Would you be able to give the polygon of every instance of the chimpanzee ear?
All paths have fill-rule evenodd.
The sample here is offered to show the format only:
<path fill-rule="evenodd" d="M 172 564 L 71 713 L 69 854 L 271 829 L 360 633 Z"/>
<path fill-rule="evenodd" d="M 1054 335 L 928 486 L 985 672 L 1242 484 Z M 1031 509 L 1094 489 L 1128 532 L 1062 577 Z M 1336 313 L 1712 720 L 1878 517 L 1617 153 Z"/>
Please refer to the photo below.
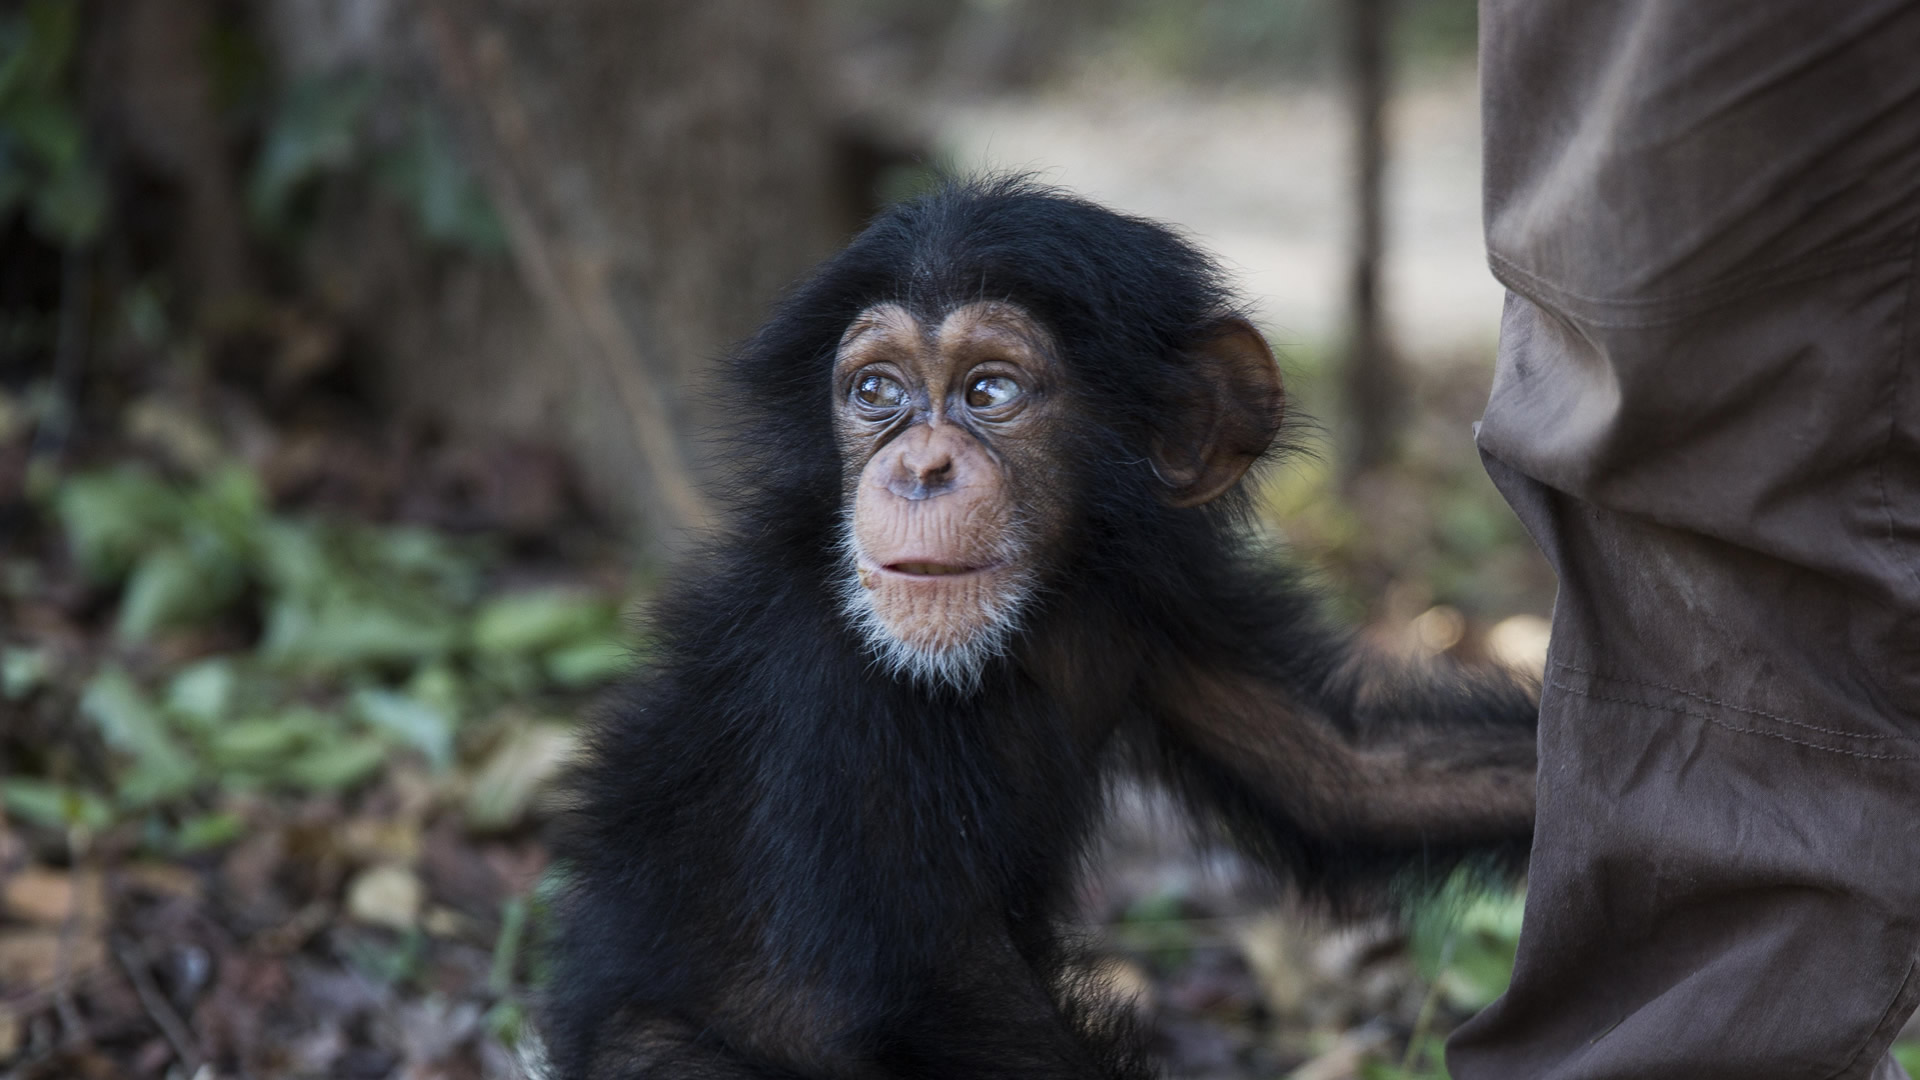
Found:
<path fill-rule="evenodd" d="M 1284 414 L 1284 392 L 1275 360 L 1264 338 L 1244 318 L 1226 318 L 1191 350 L 1195 380 L 1179 402 L 1172 403 L 1151 448 L 1154 470 L 1167 489 L 1162 496 L 1169 505 L 1183 508 L 1205 504 L 1227 491 L 1266 450 L 1277 434 Z"/>

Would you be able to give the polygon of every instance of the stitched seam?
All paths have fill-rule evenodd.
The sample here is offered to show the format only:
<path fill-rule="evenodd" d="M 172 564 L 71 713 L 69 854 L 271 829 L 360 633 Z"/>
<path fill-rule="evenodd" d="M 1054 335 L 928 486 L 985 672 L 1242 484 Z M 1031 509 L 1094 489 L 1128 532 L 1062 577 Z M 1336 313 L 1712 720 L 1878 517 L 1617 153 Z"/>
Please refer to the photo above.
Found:
<path fill-rule="evenodd" d="M 1605 674 L 1560 661 L 1554 661 L 1554 666 L 1598 679 L 1672 692 L 1715 706 L 1772 720 L 1822 734 L 1861 740 L 1881 740 L 1914 741 L 1916 736 L 1896 734 L 1879 734 L 1861 733 L 1827 728 L 1773 713 L 1740 705 L 1714 698 L 1676 686 Z"/>
<path fill-rule="evenodd" d="M 1916 294 L 1920 294 L 1920 228 L 1916 228 L 1908 251 L 1909 287 L 1903 314 L 1900 347 L 1894 358 L 1890 379 L 1888 424 L 1879 469 L 1879 488 L 1887 524 L 1887 541 L 1890 555 L 1897 565 L 1902 562 L 1897 546 L 1896 525 L 1887 480 L 1900 413 L 1900 392 L 1903 381 L 1902 376 L 1913 349 L 1913 331 Z M 1909 564 L 1909 574 L 1920 583 L 1920 565 Z"/>
<path fill-rule="evenodd" d="M 1652 307 L 1689 300 L 1731 298 L 1750 291 L 1827 276 L 1848 270 L 1905 258 L 1898 244 L 1883 241 L 1839 249 L 1816 261 L 1802 257 L 1784 260 L 1741 274 L 1731 279 L 1652 296 L 1617 295 L 1611 296 L 1577 292 L 1564 287 L 1493 250 L 1488 251 L 1489 260 L 1561 297 L 1587 303 L 1626 307 Z M 1800 272 L 1777 278 L 1770 276 L 1786 268 L 1797 268 Z"/>
<path fill-rule="evenodd" d="M 1709 299 L 1703 303 L 1668 315 L 1642 319 L 1610 319 L 1588 314 L 1568 314 L 1567 318 L 1578 324 L 1604 329 L 1648 329 L 1685 323 L 1712 309 L 1734 303 L 1766 290 L 1811 282 L 1861 268 L 1905 261 L 1903 255 L 1895 254 L 1887 257 L 1827 267 L 1808 273 L 1763 281 L 1751 287 Z M 1600 303 L 1604 301 L 1583 301 L 1571 295 L 1557 295 L 1557 287 L 1541 279 L 1532 290 L 1502 276 L 1495 267 L 1494 276 L 1513 291 L 1527 297 L 1543 308 L 1558 310 L 1569 303 Z M 1658 303 L 1671 303 L 1670 298 L 1661 298 Z M 1623 300 L 1603 303 L 1629 303 Z"/>
<path fill-rule="evenodd" d="M 1887 761 L 1912 761 L 1920 758 L 1910 755 L 1873 754 L 1827 746 L 1756 728 L 1744 727 L 1729 723 L 1706 713 L 1677 706 L 1594 693 L 1550 678 L 1546 682 L 1558 689 L 1597 701 L 1630 705 L 1652 710 L 1691 716 L 1736 733 L 1757 735 L 1824 752 L 1861 759 Z"/>

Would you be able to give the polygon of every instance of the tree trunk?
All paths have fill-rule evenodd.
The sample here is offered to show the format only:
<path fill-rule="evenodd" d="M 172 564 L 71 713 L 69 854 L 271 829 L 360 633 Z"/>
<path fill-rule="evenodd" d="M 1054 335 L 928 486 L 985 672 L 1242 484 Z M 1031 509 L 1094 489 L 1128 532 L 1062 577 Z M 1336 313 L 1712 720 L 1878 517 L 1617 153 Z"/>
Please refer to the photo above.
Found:
<path fill-rule="evenodd" d="M 1344 404 L 1348 426 L 1344 472 L 1348 480 L 1391 459 L 1404 409 L 1404 389 L 1380 306 L 1379 267 L 1384 246 L 1383 180 L 1386 163 L 1385 109 L 1390 90 L 1388 69 L 1392 0 L 1343 0 L 1344 64 L 1353 116 L 1353 199 L 1354 227 L 1349 263 L 1347 348 L 1343 372 Z"/>
<path fill-rule="evenodd" d="M 510 252 L 504 260 L 436 257 L 387 211 L 361 208 L 326 237 L 315 271 L 342 282 L 343 301 L 378 346 L 377 383 L 394 402 L 465 427 L 556 442 L 576 458 L 590 499 L 661 543 L 706 515 L 696 484 L 705 455 L 695 436 L 713 420 L 693 388 L 712 360 L 757 323 L 768 301 L 844 235 L 844 194 L 834 188 L 834 115 L 824 98 L 813 10 L 807 3 L 742 0 L 574 0 L 553 4 L 519 0 L 265 0 L 279 49 L 293 75 L 360 64 L 380 72 L 386 94 L 425 100 L 444 114 L 506 228 Z"/>

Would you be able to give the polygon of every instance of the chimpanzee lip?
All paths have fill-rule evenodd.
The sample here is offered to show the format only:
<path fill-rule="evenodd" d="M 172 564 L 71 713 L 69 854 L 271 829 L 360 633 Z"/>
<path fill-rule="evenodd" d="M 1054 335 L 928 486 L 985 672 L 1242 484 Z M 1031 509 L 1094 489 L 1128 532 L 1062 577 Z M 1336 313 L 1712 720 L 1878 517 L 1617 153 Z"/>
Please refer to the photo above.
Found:
<path fill-rule="evenodd" d="M 980 566 L 934 560 L 915 559 L 894 561 L 883 565 L 881 569 L 891 574 L 912 578 L 928 578 L 961 577 L 980 573 L 993 569 L 993 566 Z"/>

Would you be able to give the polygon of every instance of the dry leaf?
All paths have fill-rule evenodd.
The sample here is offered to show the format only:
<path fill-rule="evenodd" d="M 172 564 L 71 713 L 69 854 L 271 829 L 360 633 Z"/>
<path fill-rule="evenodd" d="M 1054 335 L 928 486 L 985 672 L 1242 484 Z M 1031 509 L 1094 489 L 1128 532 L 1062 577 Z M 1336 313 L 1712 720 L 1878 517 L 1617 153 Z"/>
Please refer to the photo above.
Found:
<path fill-rule="evenodd" d="M 347 911 L 351 918 L 364 923 L 400 930 L 410 929 L 415 925 L 425 898 L 425 891 L 418 877 L 408 868 L 390 865 L 370 867 L 354 877 L 347 889 Z"/>
<path fill-rule="evenodd" d="M 122 867 L 118 872 L 119 879 L 127 888 L 165 898 L 198 901 L 204 893 L 204 883 L 200 874 L 180 865 L 158 862 L 139 862 Z"/>
<path fill-rule="evenodd" d="M 69 978 L 88 972 L 102 963 L 105 953 L 103 942 L 96 934 L 82 932 L 73 935 L 71 946 L 62 957 L 62 933 L 54 929 L 33 929 L 0 931 L 0 985 L 12 988 L 39 988 L 52 984 L 60 972 L 63 959 Z"/>
<path fill-rule="evenodd" d="M 19 921 L 50 926 L 63 925 L 71 913 L 84 925 L 99 926 L 105 909 L 101 877 L 97 872 L 86 870 L 71 873 L 33 865 L 0 882 L 0 912 Z M 77 899 L 80 910 L 73 910 Z"/>

